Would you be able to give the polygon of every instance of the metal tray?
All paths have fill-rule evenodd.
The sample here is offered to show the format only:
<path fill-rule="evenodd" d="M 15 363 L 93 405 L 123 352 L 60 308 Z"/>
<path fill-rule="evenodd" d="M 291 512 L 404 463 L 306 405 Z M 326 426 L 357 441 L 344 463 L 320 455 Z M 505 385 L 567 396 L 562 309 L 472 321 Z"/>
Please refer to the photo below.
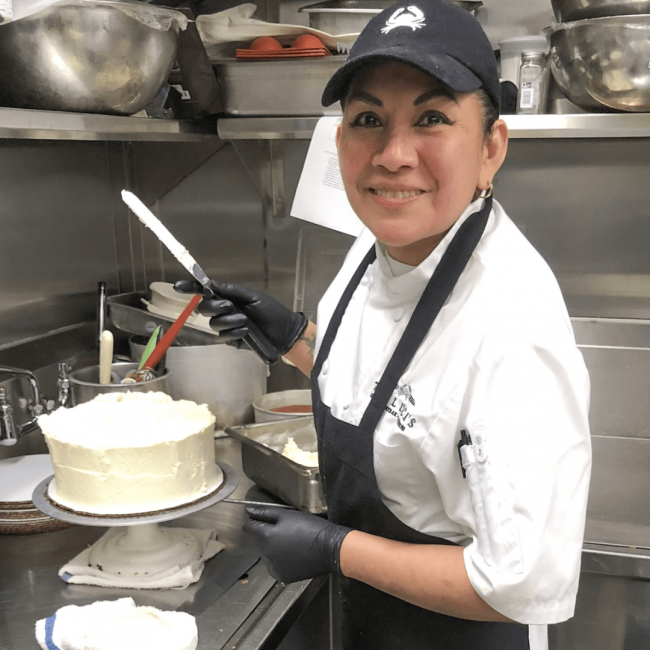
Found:
<path fill-rule="evenodd" d="M 306 12 L 309 16 L 309 24 L 311 28 L 333 35 L 351 34 L 361 32 L 372 18 L 393 5 L 396 0 L 329 0 L 299 8 L 298 12 Z M 451 3 L 471 13 L 483 4 L 479 1 L 457 1 L 451 0 Z"/>
<path fill-rule="evenodd" d="M 213 66 L 221 87 L 226 114 L 240 116 L 258 115 L 275 116 L 307 116 L 340 115 L 341 111 L 338 103 L 325 109 L 321 104 L 321 96 L 326 84 L 335 71 L 346 62 L 348 56 L 334 55 L 317 58 L 274 60 L 251 60 L 225 59 L 215 62 Z"/>
<path fill-rule="evenodd" d="M 173 323 L 175 319 L 153 314 L 147 310 L 141 299 L 151 300 L 151 291 L 140 291 L 115 295 L 107 298 L 108 317 L 114 326 L 119 329 L 130 333 L 149 337 L 158 325 L 168 328 Z M 219 343 L 218 335 L 196 327 L 190 324 L 185 324 L 175 340 L 175 344 L 191 346 L 202 345 L 213 345 Z"/>
<path fill-rule="evenodd" d="M 336 12 L 351 13 L 370 13 L 377 14 L 395 4 L 395 0 L 327 0 L 299 8 L 297 12 L 328 12 L 332 13 Z M 450 0 L 451 4 L 456 5 L 465 10 L 471 12 L 483 5 L 482 1 Z"/>
<path fill-rule="evenodd" d="M 315 433 L 312 438 L 304 432 L 306 426 L 313 423 L 313 416 L 308 416 L 227 428 L 225 432 L 242 442 L 242 463 L 244 474 L 259 486 L 296 508 L 315 514 L 321 514 L 327 511 L 319 469 L 302 466 L 283 456 L 281 452 L 288 437 L 292 435 L 300 447 L 309 449 L 309 445 L 313 443 L 315 451 Z"/>

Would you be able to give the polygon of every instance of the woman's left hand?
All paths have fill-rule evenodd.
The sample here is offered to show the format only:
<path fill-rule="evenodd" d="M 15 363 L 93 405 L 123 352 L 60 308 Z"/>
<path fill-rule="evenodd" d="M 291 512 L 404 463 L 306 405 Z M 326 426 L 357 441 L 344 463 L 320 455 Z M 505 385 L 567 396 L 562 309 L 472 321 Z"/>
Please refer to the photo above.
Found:
<path fill-rule="evenodd" d="M 320 517 L 304 512 L 264 506 L 246 508 L 250 519 L 244 526 L 244 531 L 252 534 L 256 539 L 270 574 L 281 582 L 290 583 L 340 571 L 340 548 L 344 538 L 351 529 L 331 523 Z"/>

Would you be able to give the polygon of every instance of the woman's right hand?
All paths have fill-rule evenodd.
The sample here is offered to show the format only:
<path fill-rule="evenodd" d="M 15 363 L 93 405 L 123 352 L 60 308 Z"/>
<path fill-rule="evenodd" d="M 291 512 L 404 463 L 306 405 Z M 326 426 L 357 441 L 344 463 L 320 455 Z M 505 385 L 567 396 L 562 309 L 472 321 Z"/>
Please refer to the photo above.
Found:
<path fill-rule="evenodd" d="M 210 296 L 202 285 L 195 281 L 179 281 L 174 284 L 174 289 L 180 293 L 205 294 L 204 298 L 199 305 L 198 309 L 201 314 L 210 318 L 210 327 L 219 334 L 222 339 L 236 347 L 243 347 L 245 338 L 251 333 L 251 329 L 257 328 L 281 356 L 290 351 L 301 336 L 307 326 L 308 321 L 304 314 L 291 310 L 266 293 L 234 284 L 211 281 L 209 286 Z"/>

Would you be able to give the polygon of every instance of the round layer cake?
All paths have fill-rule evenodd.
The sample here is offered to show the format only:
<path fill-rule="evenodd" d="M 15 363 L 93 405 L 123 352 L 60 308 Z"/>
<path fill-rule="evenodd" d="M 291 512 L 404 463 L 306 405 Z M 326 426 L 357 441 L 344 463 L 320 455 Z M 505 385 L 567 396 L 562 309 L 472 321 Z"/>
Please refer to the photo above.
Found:
<path fill-rule="evenodd" d="M 158 511 L 190 503 L 210 494 L 223 482 L 223 474 L 215 461 L 214 438 L 215 417 L 206 406 L 186 400 L 174 400 L 166 394 L 158 392 L 138 393 L 125 392 L 99 395 L 91 401 L 67 409 L 61 408 L 50 414 L 39 417 L 39 425 L 44 435 L 50 452 L 55 478 L 50 484 L 48 494 L 56 503 L 79 512 L 103 515 L 122 515 Z"/>

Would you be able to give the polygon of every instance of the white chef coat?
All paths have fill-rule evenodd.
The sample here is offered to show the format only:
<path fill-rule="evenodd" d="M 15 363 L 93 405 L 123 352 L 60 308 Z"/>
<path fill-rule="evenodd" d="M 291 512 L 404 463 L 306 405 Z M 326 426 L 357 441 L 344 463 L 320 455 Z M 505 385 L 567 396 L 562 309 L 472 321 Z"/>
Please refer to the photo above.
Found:
<path fill-rule="evenodd" d="M 486 230 L 453 291 L 394 392 L 374 435 L 374 466 L 384 503 L 402 522 L 421 532 L 445 538 L 463 546 L 466 571 L 476 592 L 496 610 L 515 621 L 531 625 L 531 650 L 546 648 L 546 624 L 560 622 L 573 616 L 578 583 L 591 462 L 590 434 L 588 425 L 589 377 L 575 340 L 561 292 L 551 270 L 495 200 Z M 473 202 L 428 258 L 408 272 L 394 277 L 382 246 L 376 244 L 377 260 L 368 268 L 349 304 L 318 381 L 323 399 L 335 418 L 357 425 L 426 285 L 459 226 L 484 203 L 480 200 Z M 317 350 L 344 288 L 375 239 L 366 229 L 353 245 L 341 269 L 319 304 Z M 466 478 L 463 474 L 457 446 L 463 429 L 472 437 L 473 445 L 464 449 Z"/>

